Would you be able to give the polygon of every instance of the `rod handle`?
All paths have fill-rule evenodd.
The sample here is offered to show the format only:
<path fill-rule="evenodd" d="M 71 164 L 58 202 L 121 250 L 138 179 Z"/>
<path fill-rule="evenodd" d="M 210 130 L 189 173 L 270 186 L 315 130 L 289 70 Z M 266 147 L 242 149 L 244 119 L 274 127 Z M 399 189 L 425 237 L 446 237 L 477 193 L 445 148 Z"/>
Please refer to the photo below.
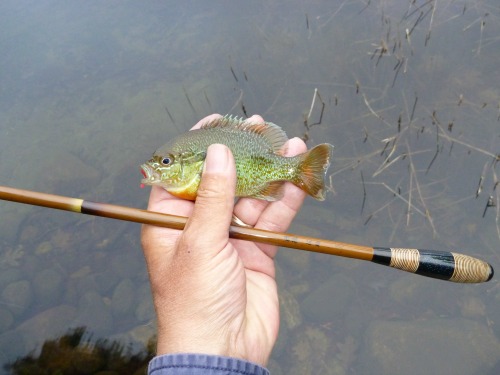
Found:
<path fill-rule="evenodd" d="M 463 254 L 453 252 L 418 249 L 398 248 L 388 248 L 374 247 L 374 255 L 371 262 L 385 265 L 405 271 L 433 278 L 445 280 L 460 283 L 479 283 L 489 281 L 493 277 L 494 273 L 492 266 L 485 261 Z"/>

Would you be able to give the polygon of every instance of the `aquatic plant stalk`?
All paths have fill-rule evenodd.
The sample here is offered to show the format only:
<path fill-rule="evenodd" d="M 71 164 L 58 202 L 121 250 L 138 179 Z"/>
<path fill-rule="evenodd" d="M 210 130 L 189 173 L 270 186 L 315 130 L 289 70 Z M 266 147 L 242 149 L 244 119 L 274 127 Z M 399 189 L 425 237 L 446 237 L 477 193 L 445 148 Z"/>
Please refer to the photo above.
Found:
<path fill-rule="evenodd" d="M 333 255 L 369 261 L 424 276 L 461 283 L 477 283 L 489 281 L 493 276 L 494 272 L 492 267 L 485 261 L 455 252 L 402 248 L 371 247 L 284 233 L 275 232 L 232 225 L 229 230 L 229 234 L 232 238 Z M 0 199 L 4 200 L 110 218 L 182 230 L 189 218 L 180 216 L 170 215 L 129 207 L 88 201 L 81 199 L 43 193 L 2 186 L 0 186 Z"/>

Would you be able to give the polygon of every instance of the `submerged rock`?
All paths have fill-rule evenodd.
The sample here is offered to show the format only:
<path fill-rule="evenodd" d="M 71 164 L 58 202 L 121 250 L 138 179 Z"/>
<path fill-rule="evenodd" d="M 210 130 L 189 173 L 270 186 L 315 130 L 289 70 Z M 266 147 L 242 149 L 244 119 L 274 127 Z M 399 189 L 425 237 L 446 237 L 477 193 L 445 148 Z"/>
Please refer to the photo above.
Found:
<path fill-rule="evenodd" d="M 136 289 L 133 283 L 130 279 L 124 279 L 118 284 L 113 293 L 111 300 L 111 308 L 112 312 L 115 317 L 122 317 L 129 314 L 132 310 L 133 306 L 135 306 L 135 291 Z"/>
<path fill-rule="evenodd" d="M 2 333 L 8 330 L 12 325 L 14 321 L 14 318 L 12 313 L 8 310 L 2 307 L 0 307 L 0 333 Z"/>
<path fill-rule="evenodd" d="M 21 336 L 23 342 L 30 346 L 25 348 L 25 351 L 30 351 L 35 348 L 40 349 L 40 344 L 48 338 L 57 336 L 67 330 L 71 325 L 76 315 L 76 310 L 74 307 L 67 305 L 60 305 L 46 310 L 27 320 L 17 327 L 16 332 L 17 337 Z"/>
<path fill-rule="evenodd" d="M 22 281 L 17 281 L 10 284 L 5 287 L 1 295 L 3 304 L 15 315 L 22 315 L 31 304 L 33 295 L 31 286 L 29 281 L 25 280 L 20 280 Z"/>
<path fill-rule="evenodd" d="M 290 346 L 292 356 L 290 369 L 287 374 L 292 375 L 315 374 L 334 375 L 338 374 L 337 369 L 331 366 L 331 360 L 333 357 L 333 353 L 331 345 L 331 339 L 324 331 L 317 327 L 306 326 L 295 335 L 293 339 L 293 345 Z"/>
<path fill-rule="evenodd" d="M 350 279 L 340 274 L 336 274 L 314 291 L 309 294 L 301 303 L 303 314 L 312 321 L 319 322 L 325 322 L 333 320 L 343 316 L 348 309 L 355 295 L 355 285 Z"/>
<path fill-rule="evenodd" d="M 27 347 L 27 341 L 14 330 L 10 330 L 0 335 L 0 351 L 3 364 L 6 359 L 16 358 L 24 354 L 28 351 L 32 351 L 33 347 Z"/>
<path fill-rule="evenodd" d="M 46 162 L 46 166 L 45 170 L 51 170 L 50 175 L 45 174 L 42 180 L 43 188 L 47 191 L 53 191 L 70 192 L 75 196 L 83 192 L 89 191 L 99 182 L 100 176 L 100 172 L 95 168 L 82 160 L 74 153 L 63 150 L 57 150 L 49 154 Z"/>
<path fill-rule="evenodd" d="M 302 323 L 302 317 L 300 309 L 300 305 L 295 297 L 292 293 L 285 289 L 279 293 L 279 302 L 281 314 L 283 321 L 288 329 L 294 329 Z"/>
<path fill-rule="evenodd" d="M 63 278 L 60 272 L 54 269 L 50 268 L 41 271 L 36 274 L 33 280 L 34 285 L 33 286 L 35 296 L 39 305 L 52 306 L 57 303 L 60 299 L 62 295 L 63 289 Z"/>
<path fill-rule="evenodd" d="M 2 240 L 7 242 L 12 243 L 16 242 L 19 234 L 19 230 L 22 226 L 22 222 L 25 220 L 27 215 L 33 212 L 35 208 L 26 205 L 22 205 L 10 203 L 6 204 L 2 203 L 2 220 L 0 220 L 0 232 L 2 235 Z"/>
<path fill-rule="evenodd" d="M 13 282 L 21 280 L 24 276 L 22 272 L 19 268 L 7 268 L 9 269 L 1 270 L 0 275 L 0 290 L 3 289 L 9 284 Z"/>
<path fill-rule="evenodd" d="M 140 322 L 148 322 L 155 319 L 156 316 L 151 292 L 149 282 L 145 282 L 136 289 L 136 294 L 138 302 L 135 311 L 135 318 Z"/>
<path fill-rule="evenodd" d="M 279 260 L 284 266 L 287 271 L 286 272 L 298 273 L 302 273 L 307 272 L 310 264 L 311 253 L 304 251 L 289 250 L 287 249 L 279 252 Z M 302 233 L 299 229 L 298 233 Z"/>
<path fill-rule="evenodd" d="M 460 318 L 455 319 L 436 319 L 412 321 L 373 321 L 367 331 L 364 352 L 359 358 L 363 358 L 363 364 L 357 373 L 375 375 L 379 374 L 390 375 L 450 374 L 457 375 L 472 375 L 487 374 L 495 365 L 500 357 L 500 343 L 487 326 L 471 320 Z"/>
<path fill-rule="evenodd" d="M 38 256 L 47 254 L 51 253 L 54 249 L 54 248 L 50 241 L 43 241 L 36 247 L 35 254 L 36 255 Z"/>
<path fill-rule="evenodd" d="M 153 303 L 152 298 L 150 294 L 146 294 L 141 300 L 137 306 L 135 310 L 135 318 L 140 322 L 148 322 L 154 319 L 155 317 L 155 312 Z"/>
<path fill-rule="evenodd" d="M 78 315 L 74 322 L 73 326 L 83 326 L 99 335 L 107 334 L 113 330 L 113 318 L 109 306 L 105 304 L 103 299 L 96 291 L 91 291 L 84 294 L 80 299 L 78 309 L 79 310 Z"/>

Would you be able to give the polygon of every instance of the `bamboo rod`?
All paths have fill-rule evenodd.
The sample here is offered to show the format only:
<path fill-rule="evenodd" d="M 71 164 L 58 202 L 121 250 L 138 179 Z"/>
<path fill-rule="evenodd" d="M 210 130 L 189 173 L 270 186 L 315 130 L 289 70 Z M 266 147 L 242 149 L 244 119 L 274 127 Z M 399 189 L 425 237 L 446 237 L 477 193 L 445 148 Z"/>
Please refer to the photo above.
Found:
<path fill-rule="evenodd" d="M 477 283 L 490 281 L 494 273 L 492 266 L 482 260 L 455 252 L 402 248 L 369 247 L 297 235 L 236 226 L 230 226 L 229 233 L 231 238 L 257 242 L 308 251 L 365 260 L 428 277 L 462 283 Z M 186 224 L 187 218 L 128 207 L 88 201 L 80 199 L 0 186 L 0 199 L 10 201 L 27 204 L 128 221 L 182 230 Z"/>

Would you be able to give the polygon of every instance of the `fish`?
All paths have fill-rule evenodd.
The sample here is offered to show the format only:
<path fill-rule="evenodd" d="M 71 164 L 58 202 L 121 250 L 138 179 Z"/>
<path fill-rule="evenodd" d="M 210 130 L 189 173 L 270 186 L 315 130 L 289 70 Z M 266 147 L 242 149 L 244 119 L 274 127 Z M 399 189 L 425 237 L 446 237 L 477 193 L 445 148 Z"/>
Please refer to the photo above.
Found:
<path fill-rule="evenodd" d="M 241 118 L 228 115 L 207 122 L 199 128 L 179 135 L 157 149 L 150 160 L 140 166 L 143 177 L 141 185 L 161 186 L 169 193 L 182 199 L 195 200 L 200 182 L 208 146 L 215 143 L 224 144 L 231 150 L 235 161 L 237 177 L 236 197 L 250 197 L 268 201 L 275 201 L 281 199 L 284 193 L 285 182 L 289 181 L 317 200 L 324 201 L 326 193 L 325 179 L 330 163 L 333 145 L 326 143 L 320 144 L 304 153 L 290 157 L 285 156 L 287 135 L 279 126 L 271 122 L 259 123 L 248 122 Z"/>

